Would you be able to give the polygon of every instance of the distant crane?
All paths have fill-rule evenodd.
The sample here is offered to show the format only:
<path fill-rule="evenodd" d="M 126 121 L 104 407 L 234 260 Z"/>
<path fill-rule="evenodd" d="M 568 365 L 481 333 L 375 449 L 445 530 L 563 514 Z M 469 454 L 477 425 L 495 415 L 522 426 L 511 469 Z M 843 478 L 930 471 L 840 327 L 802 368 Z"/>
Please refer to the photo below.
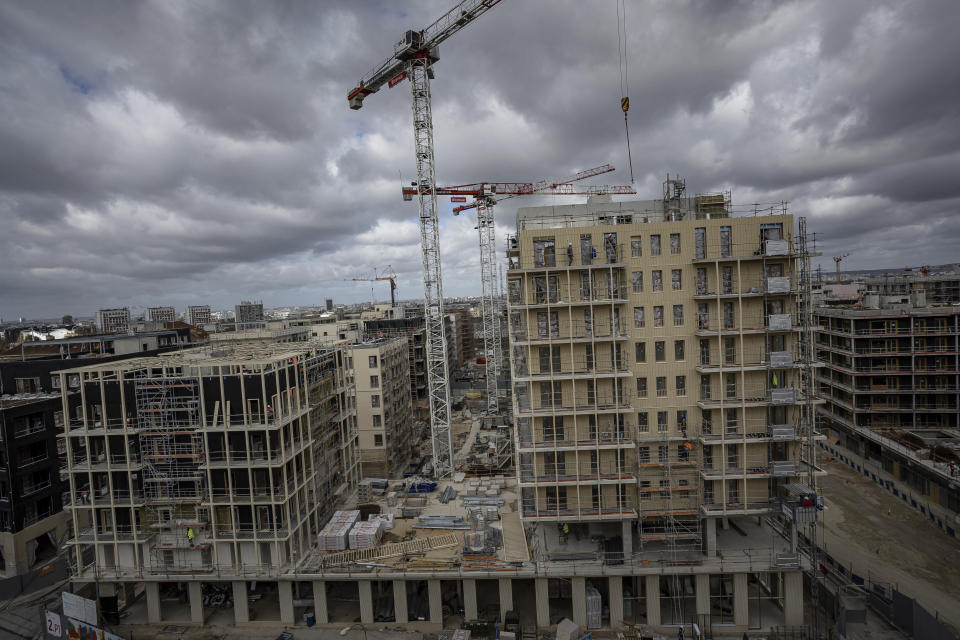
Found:
<path fill-rule="evenodd" d="M 389 264 L 387 267 L 379 276 L 375 267 L 372 279 L 370 278 L 357 277 L 350 280 L 352 281 L 362 281 L 366 282 L 389 281 L 390 285 L 391 307 L 395 307 L 396 305 L 395 293 L 397 288 L 396 281 L 396 275 L 393 271 L 391 266 Z"/>
<path fill-rule="evenodd" d="M 845 258 L 851 255 L 850 253 L 845 253 L 838 256 L 834 256 L 833 259 L 836 265 L 836 284 L 840 284 L 840 262 Z"/>
<path fill-rule="evenodd" d="M 613 166 L 605 164 L 556 180 L 542 180 L 538 182 L 487 182 L 440 187 L 436 191 L 437 195 L 451 196 L 451 202 L 465 202 L 466 197 L 472 197 L 473 201 L 454 208 L 455 216 L 465 210 L 477 208 L 482 290 L 482 328 L 484 341 L 488 412 L 495 413 L 499 410 L 497 378 L 504 366 L 501 350 L 500 324 L 497 315 L 497 303 L 494 282 L 496 277 L 494 272 L 496 249 L 493 206 L 497 201 L 524 195 L 548 194 L 563 195 L 626 194 L 637 193 L 632 186 L 578 186 L 571 183 L 615 170 Z M 402 188 L 403 200 L 411 200 L 418 192 L 415 182 L 411 187 Z"/>
<path fill-rule="evenodd" d="M 441 479 L 453 475 L 453 448 L 451 426 L 449 374 L 447 355 L 439 239 L 430 81 L 434 75 L 432 66 L 439 58 L 437 46 L 495 6 L 501 0 L 463 0 L 423 30 L 408 30 L 393 48 L 393 54 L 365 77 L 347 96 L 350 108 L 355 110 L 362 109 L 364 99 L 384 86 L 394 87 L 405 79 L 410 79 L 413 121 L 424 289 L 424 316 L 426 335 L 426 352 L 434 478 Z"/>

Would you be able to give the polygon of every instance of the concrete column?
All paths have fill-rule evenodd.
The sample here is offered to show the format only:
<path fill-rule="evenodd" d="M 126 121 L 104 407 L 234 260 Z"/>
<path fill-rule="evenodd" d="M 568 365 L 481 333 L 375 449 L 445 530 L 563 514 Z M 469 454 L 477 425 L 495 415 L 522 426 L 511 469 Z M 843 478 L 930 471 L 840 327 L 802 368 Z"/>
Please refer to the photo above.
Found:
<path fill-rule="evenodd" d="M 148 623 L 158 623 L 162 621 L 160 598 L 159 591 L 159 582 L 145 582 L 144 584 L 146 595 L 147 613 Z"/>
<path fill-rule="evenodd" d="M 317 624 L 329 624 L 325 581 L 313 581 L 312 584 L 314 603 L 314 611 L 315 619 Z"/>
<path fill-rule="evenodd" d="M 572 611 L 573 621 L 582 627 L 586 627 L 586 608 L 585 577 L 576 576 L 572 578 Z"/>
<path fill-rule="evenodd" d="M 431 623 L 442 625 L 442 604 L 441 581 L 438 579 L 428 580 L 428 588 L 430 619 Z"/>
<path fill-rule="evenodd" d="M 701 615 L 709 614 L 710 610 L 710 574 L 696 574 L 695 579 L 696 609 L 696 614 Z"/>
<path fill-rule="evenodd" d="M 358 585 L 361 623 L 366 624 L 371 624 L 374 622 L 373 617 L 372 581 L 368 580 L 359 580 Z"/>
<path fill-rule="evenodd" d="M 610 576 L 608 579 L 609 605 L 610 624 L 612 629 L 619 629 L 623 627 L 623 589 L 621 576 Z"/>
<path fill-rule="evenodd" d="M 464 612 L 465 620 L 476 620 L 478 617 L 476 583 L 476 579 L 464 579 L 462 582 L 464 606 Z"/>
<path fill-rule="evenodd" d="M 797 570 L 792 572 L 785 572 L 783 576 L 784 592 L 783 596 L 784 602 L 784 624 L 787 626 L 801 626 L 804 622 L 803 589 L 803 574 Z"/>
<path fill-rule="evenodd" d="M 195 624 L 203 624 L 204 620 L 204 616 L 201 582 L 188 582 L 188 591 L 191 614 L 191 622 Z"/>
<path fill-rule="evenodd" d="M 705 518 L 706 532 L 706 556 L 716 556 L 717 552 L 717 543 L 716 530 L 717 522 L 716 518 Z"/>
<path fill-rule="evenodd" d="M 544 628 L 548 627 L 550 623 L 549 608 L 549 603 L 548 578 L 535 578 L 536 615 L 537 623 L 538 628 Z"/>
<path fill-rule="evenodd" d="M 281 623 L 291 625 L 295 624 L 295 618 L 293 600 L 293 582 L 280 580 L 278 583 L 278 594 Z"/>
<path fill-rule="evenodd" d="M 634 521 L 630 520 L 624 520 L 622 523 L 622 534 L 624 558 L 628 559 L 632 557 L 632 542 Z"/>
<path fill-rule="evenodd" d="M 748 624 L 748 574 L 744 573 L 738 573 L 734 575 L 734 624 L 745 628 Z"/>
<path fill-rule="evenodd" d="M 659 626 L 661 623 L 660 598 L 660 592 L 659 575 L 646 575 L 646 597 L 647 619 L 647 624 L 653 626 Z"/>
<path fill-rule="evenodd" d="M 236 624 L 246 623 L 250 621 L 249 612 L 249 606 L 247 589 L 247 585 L 245 581 L 232 581 L 233 591 L 233 599 L 235 619 Z"/>
<path fill-rule="evenodd" d="M 405 623 L 409 621 L 406 582 L 405 580 L 393 580 L 393 590 L 395 613 L 395 619 L 396 623 Z"/>
<path fill-rule="evenodd" d="M 502 624 L 505 620 L 506 612 L 513 610 L 513 587 L 511 578 L 500 578 L 498 581 L 499 590 L 500 612 L 500 620 Z"/>

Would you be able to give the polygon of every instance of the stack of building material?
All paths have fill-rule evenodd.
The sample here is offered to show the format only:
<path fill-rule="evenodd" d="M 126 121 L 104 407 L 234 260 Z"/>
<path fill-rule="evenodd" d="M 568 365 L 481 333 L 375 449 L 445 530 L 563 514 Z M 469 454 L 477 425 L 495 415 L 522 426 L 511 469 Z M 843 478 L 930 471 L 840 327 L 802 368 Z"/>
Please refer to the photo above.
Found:
<path fill-rule="evenodd" d="M 589 583 L 586 587 L 586 626 L 590 629 L 597 629 L 601 627 L 602 623 L 602 597 L 598 590 Z"/>
<path fill-rule="evenodd" d="M 418 529 L 446 529 L 467 530 L 471 530 L 471 525 L 463 521 L 462 516 L 430 515 L 422 515 L 418 517 L 418 522 L 412 526 Z"/>
<path fill-rule="evenodd" d="M 367 502 L 372 501 L 375 497 L 384 495 L 389 484 L 388 479 L 374 478 L 365 478 L 358 482 L 358 498 L 360 502 Z"/>
<path fill-rule="evenodd" d="M 368 521 L 373 522 L 379 522 L 382 530 L 392 530 L 394 527 L 394 514 L 392 513 L 374 514 L 370 514 L 368 517 Z"/>
<path fill-rule="evenodd" d="M 404 500 L 403 506 L 401 508 L 401 515 L 405 518 L 414 517 L 420 515 L 426 503 L 426 497 L 409 497 Z"/>
<path fill-rule="evenodd" d="M 349 532 L 349 545 L 350 549 L 365 549 L 374 547 L 379 543 L 382 533 L 382 523 L 379 519 L 356 523 Z"/>
<path fill-rule="evenodd" d="M 350 511 L 336 511 L 333 515 L 331 519 L 318 535 L 318 544 L 321 550 L 333 551 L 344 550 L 348 548 L 348 537 L 353 527 L 357 522 L 360 516 L 360 512 L 356 510 Z"/>

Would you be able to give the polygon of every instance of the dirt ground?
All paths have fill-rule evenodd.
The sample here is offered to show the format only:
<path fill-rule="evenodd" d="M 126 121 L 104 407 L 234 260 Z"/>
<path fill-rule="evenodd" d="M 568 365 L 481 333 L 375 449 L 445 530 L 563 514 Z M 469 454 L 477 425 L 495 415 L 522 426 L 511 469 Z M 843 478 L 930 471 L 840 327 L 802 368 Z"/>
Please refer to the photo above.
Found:
<path fill-rule="evenodd" d="M 858 574 L 876 581 L 891 583 L 902 592 L 915 599 L 931 613 L 949 621 L 956 628 L 960 628 L 960 543 L 927 521 L 921 514 L 840 461 L 823 461 L 828 474 L 821 482 L 826 507 L 823 513 L 824 530 L 822 543 L 828 553 Z"/>

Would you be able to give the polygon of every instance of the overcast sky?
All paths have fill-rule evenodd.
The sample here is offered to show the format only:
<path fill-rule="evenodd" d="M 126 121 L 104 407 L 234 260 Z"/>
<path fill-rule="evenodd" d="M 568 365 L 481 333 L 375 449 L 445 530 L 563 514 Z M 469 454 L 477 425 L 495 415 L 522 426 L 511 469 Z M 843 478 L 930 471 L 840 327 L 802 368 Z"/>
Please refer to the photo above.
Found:
<path fill-rule="evenodd" d="M 226 309 L 242 298 L 261 298 L 267 307 L 371 299 L 371 285 L 344 280 L 392 264 L 402 298 L 422 296 L 415 202 L 402 202 L 399 182 L 414 176 L 408 82 L 370 97 L 360 112 L 347 109 L 346 92 L 388 54 L 406 28 L 423 28 L 454 3 L 450 0 L 411 1 L 33 2 L 0 2 L 0 318 L 87 315 L 100 307 L 201 304 Z M 956 1 L 699 2 L 626 0 L 631 137 L 638 198 L 656 197 L 665 173 L 685 176 L 690 193 L 731 188 L 735 204 L 788 200 L 793 214 L 806 216 L 829 268 L 832 254 L 851 251 L 844 268 L 891 268 L 958 261 L 960 182 L 960 10 Z M 620 97 L 616 0 L 506 0 L 443 45 L 432 88 L 439 183 L 542 179 L 609 162 L 618 170 L 597 180 L 605 184 L 629 184 Z M 446 295 L 478 294 L 478 254 L 472 216 L 451 217 L 449 202 L 441 200 L 444 283 Z M 579 200 L 555 197 L 507 201 L 497 208 L 499 241 L 511 230 L 517 205 Z M 388 288 L 381 282 L 375 296 L 386 300 Z"/>

